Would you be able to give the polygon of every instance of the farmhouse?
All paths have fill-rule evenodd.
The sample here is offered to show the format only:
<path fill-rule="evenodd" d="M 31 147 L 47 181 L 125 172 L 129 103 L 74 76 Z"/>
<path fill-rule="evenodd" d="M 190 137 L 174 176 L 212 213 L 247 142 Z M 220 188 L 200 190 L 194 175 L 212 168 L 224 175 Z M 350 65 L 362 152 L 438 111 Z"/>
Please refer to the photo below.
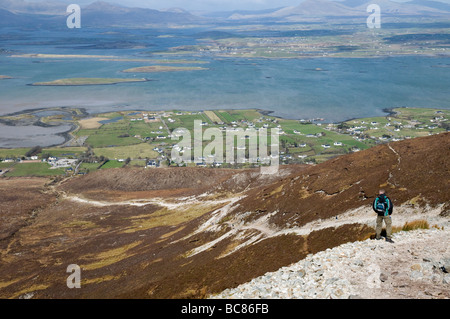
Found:
<path fill-rule="evenodd" d="M 61 158 L 61 159 L 54 157 L 49 157 L 48 162 L 52 167 L 50 167 L 54 169 L 57 168 L 62 168 L 74 166 L 77 163 L 78 159 L 73 159 Z"/>
<path fill-rule="evenodd" d="M 160 162 L 158 160 L 158 162 L 154 160 L 150 160 L 150 162 L 149 160 L 146 166 L 146 168 L 156 168 L 160 166 Z"/>

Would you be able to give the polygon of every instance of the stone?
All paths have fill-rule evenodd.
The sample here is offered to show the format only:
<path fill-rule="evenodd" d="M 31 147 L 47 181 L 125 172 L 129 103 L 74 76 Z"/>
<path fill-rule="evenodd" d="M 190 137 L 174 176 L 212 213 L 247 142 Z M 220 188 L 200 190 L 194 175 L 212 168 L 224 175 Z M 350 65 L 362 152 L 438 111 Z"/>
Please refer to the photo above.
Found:
<path fill-rule="evenodd" d="M 339 278 L 333 277 L 328 279 L 327 279 L 325 283 L 325 285 L 330 285 L 334 283 L 339 280 Z"/>
<path fill-rule="evenodd" d="M 420 271 L 422 270 L 422 266 L 419 264 L 415 264 L 410 267 L 412 269 L 410 270 L 416 271 Z"/>
<path fill-rule="evenodd" d="M 296 274 L 297 274 L 297 277 L 302 278 L 306 275 L 306 271 L 303 269 L 299 269 L 301 270 L 298 270 Z"/>
<path fill-rule="evenodd" d="M 423 275 L 421 271 L 417 271 L 415 270 L 410 273 L 410 278 L 413 280 L 418 280 L 423 278 Z"/>
<path fill-rule="evenodd" d="M 358 259 L 354 261 L 353 264 L 357 266 L 362 267 L 364 266 L 364 262 L 361 260 Z"/>
<path fill-rule="evenodd" d="M 388 275 L 386 273 L 382 272 L 380 275 L 380 281 L 383 282 L 384 282 L 388 280 Z"/>
<path fill-rule="evenodd" d="M 450 258 L 446 257 L 446 258 L 441 259 L 440 264 L 442 264 L 443 271 L 446 273 L 450 273 Z"/>
<path fill-rule="evenodd" d="M 215 296 L 215 298 L 283 298 L 310 299 L 314 298 L 329 299 L 340 299 L 344 298 L 355 299 L 370 298 L 375 292 L 368 290 L 362 281 L 367 281 L 368 276 L 378 282 L 377 288 L 381 288 L 380 284 L 391 287 L 389 291 L 390 297 L 411 298 L 411 289 L 416 289 L 420 286 L 420 291 L 413 296 L 423 297 L 425 292 L 434 298 L 448 297 L 442 293 L 442 287 L 450 287 L 450 260 L 448 253 L 442 254 L 443 250 L 438 245 L 429 247 L 417 244 L 416 237 L 422 234 L 423 238 L 427 240 L 433 237 L 424 231 L 423 234 L 418 232 L 411 233 L 403 232 L 396 234 L 395 240 L 409 245 L 409 250 L 405 249 L 393 251 L 393 247 L 382 242 L 370 240 L 346 244 L 311 255 L 301 261 L 262 276 L 244 285 Z M 367 267 L 372 264 L 381 265 L 386 255 L 391 264 L 387 271 L 379 267 L 371 270 Z M 393 262 L 398 260 L 398 267 Z M 440 238 L 446 238 L 439 234 Z"/>
<path fill-rule="evenodd" d="M 33 298 L 33 297 L 35 293 L 33 292 L 29 292 L 31 293 L 25 293 L 25 294 L 20 296 L 19 299 L 29 299 Z"/>
<path fill-rule="evenodd" d="M 283 273 L 281 276 L 281 280 L 285 280 L 284 281 L 288 280 L 290 276 L 289 277 L 289 273 Z"/>
<path fill-rule="evenodd" d="M 340 289 L 337 289 L 330 295 L 332 299 L 340 299 L 344 296 L 344 292 Z"/>

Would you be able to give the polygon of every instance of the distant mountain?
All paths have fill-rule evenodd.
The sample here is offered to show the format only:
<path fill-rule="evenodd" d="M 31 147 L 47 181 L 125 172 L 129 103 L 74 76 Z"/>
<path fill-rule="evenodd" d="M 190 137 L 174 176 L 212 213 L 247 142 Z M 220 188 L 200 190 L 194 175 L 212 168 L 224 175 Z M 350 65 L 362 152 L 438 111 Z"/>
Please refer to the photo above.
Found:
<path fill-rule="evenodd" d="M 412 5 L 426 7 L 450 12 L 450 6 L 449 4 L 438 1 L 426 0 L 412 0 L 405 3 L 402 3 L 408 6 Z M 353 8 L 365 5 L 367 6 L 367 4 L 371 1 L 365 0 L 346 0 L 339 2 L 342 4 L 348 7 L 352 7 Z M 379 4 L 381 2 L 377 1 L 372 1 L 370 2 Z M 400 4 L 395 2 L 394 2 L 394 4 Z M 392 2 L 394 1 L 390 1 L 388 2 Z"/>
<path fill-rule="evenodd" d="M 283 9 L 283 7 L 280 7 L 276 8 L 260 10 L 243 10 L 223 11 L 213 12 L 199 13 L 199 15 L 210 18 L 224 18 L 224 19 L 234 16 L 232 15 L 241 16 L 250 16 L 265 15 L 273 13 L 281 9 Z"/>
<path fill-rule="evenodd" d="M 355 10 L 350 8 L 340 3 L 335 1 L 323 0 L 305 0 L 299 5 L 295 7 L 288 8 L 282 9 L 278 11 L 273 14 L 275 16 L 290 16 L 294 15 L 307 16 L 350 16 L 360 14 Z"/>
<path fill-rule="evenodd" d="M 0 9 L 0 25 L 1 27 L 12 26 L 18 26 L 22 25 L 27 22 L 26 18 L 22 16 L 3 9 Z"/>
<path fill-rule="evenodd" d="M 68 5 L 58 1 L 31 2 L 23 0 L 0 0 L 0 9 L 4 9 L 14 13 L 40 14 L 51 15 L 65 15 L 67 6 Z"/>
<path fill-rule="evenodd" d="M 174 8 L 163 11 L 141 8 L 131 8 L 102 1 L 98 1 L 82 8 L 82 26 L 142 26 L 154 24 L 177 24 L 194 23 L 204 21 L 205 18 L 195 16 L 183 9 L 178 8 Z M 10 26 L 23 25 L 24 22 L 30 25 L 36 24 L 36 19 L 45 25 L 54 24 L 61 25 L 66 14 L 67 4 L 59 1 L 31 2 L 23 0 L 0 0 L 0 26 Z"/>
<path fill-rule="evenodd" d="M 341 1 L 340 3 L 348 7 L 353 7 L 351 8 L 357 7 L 368 2 L 367 0 L 343 0 L 345 1 Z"/>
<path fill-rule="evenodd" d="M 402 16 L 407 15 L 414 16 L 433 15 L 431 16 L 450 13 L 439 9 L 424 5 L 422 5 L 428 1 L 417 1 L 422 4 L 415 4 L 411 2 L 401 3 L 396 2 L 388 0 L 378 0 L 376 1 L 366 1 L 366 3 L 360 5 L 354 8 L 361 11 L 365 11 L 370 3 L 375 3 L 379 5 L 381 9 L 383 14 Z"/>
<path fill-rule="evenodd" d="M 409 1 L 408 4 L 411 4 L 425 6 L 430 8 L 434 8 L 439 10 L 444 11 L 450 12 L 450 4 L 437 1 L 419 0 L 412 0 L 414 1 Z"/>
<path fill-rule="evenodd" d="M 361 13 L 356 9 L 348 7 L 338 2 L 326 0 L 305 0 L 297 6 L 291 7 L 286 7 L 270 13 L 261 15 L 243 15 L 235 14 L 229 18 L 234 20 L 241 19 L 257 19 L 261 18 L 272 19 L 279 19 L 291 21 L 300 21 L 306 18 L 316 17 L 339 16 L 352 16 L 361 15 Z"/>
<path fill-rule="evenodd" d="M 435 1 L 417 0 L 405 3 L 400 3 L 387 0 L 379 0 L 375 1 L 361 0 L 331 1 L 332 0 L 305 0 L 297 6 L 291 7 L 286 7 L 272 12 L 260 14 L 241 14 L 237 13 L 232 15 L 229 19 L 233 20 L 248 19 L 266 19 L 290 21 L 304 21 L 311 18 L 338 17 L 348 17 L 367 16 L 367 8 L 369 4 L 376 3 L 381 7 L 382 13 L 392 16 L 403 16 L 408 15 L 412 16 L 423 15 L 428 15 L 432 16 L 443 15 L 450 13 L 448 9 L 449 5 Z"/>
<path fill-rule="evenodd" d="M 181 8 L 173 8 L 165 10 L 156 10 L 144 8 L 132 8 L 103 1 L 98 1 L 82 7 L 82 26 L 145 26 L 157 24 L 186 24 L 207 22 L 211 19 L 238 20 L 255 20 L 278 22 L 299 22 L 311 20 L 316 21 L 328 18 L 367 17 L 367 6 L 372 3 L 380 5 L 383 14 L 390 17 L 413 16 L 449 17 L 450 13 L 450 5 L 442 2 L 427 0 L 413 0 L 405 3 L 401 3 L 388 0 L 378 0 L 374 1 L 358 0 L 333 1 L 329 0 L 304 0 L 297 6 L 250 11 L 248 10 L 208 13 L 201 16 L 195 15 Z M 25 0 L 0 0 L 0 26 L 31 25 L 60 25 L 64 23 L 68 0 L 49 0 L 41 2 L 32 2 Z"/>
<path fill-rule="evenodd" d="M 199 22 L 205 19 L 193 15 L 186 11 L 181 9 L 162 11 L 140 8 L 132 8 L 116 5 L 101 1 L 98 1 L 82 9 L 82 20 L 83 25 L 93 26 L 104 25 L 117 25 L 134 26 L 139 25 L 143 26 L 153 24 L 176 23 L 174 24 Z"/>

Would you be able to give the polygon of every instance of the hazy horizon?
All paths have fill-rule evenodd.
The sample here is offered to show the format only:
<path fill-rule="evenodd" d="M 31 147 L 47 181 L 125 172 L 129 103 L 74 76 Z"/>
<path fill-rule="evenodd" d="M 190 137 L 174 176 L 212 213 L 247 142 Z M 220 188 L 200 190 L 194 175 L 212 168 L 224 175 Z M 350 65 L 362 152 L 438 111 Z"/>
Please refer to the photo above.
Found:
<path fill-rule="evenodd" d="M 167 0 L 163 1 L 157 0 L 127 0 L 123 1 L 113 0 L 100 0 L 107 2 L 129 7 L 138 7 L 155 9 L 159 10 L 173 8 L 182 8 L 191 11 L 221 11 L 244 10 L 260 10 L 292 6 L 296 6 L 306 0 L 221 0 L 191 0 L 187 1 L 183 0 Z M 70 4 L 72 3 L 84 6 L 99 0 L 52 0 Z M 50 0 L 24 0 L 27 2 L 47 2 Z M 435 1 L 450 4 L 450 0 L 432 0 Z M 408 2 L 412 0 L 390 0 L 394 2 Z M 330 0 L 340 2 L 343 0 Z M 376 4 L 376 0 L 372 1 Z"/>

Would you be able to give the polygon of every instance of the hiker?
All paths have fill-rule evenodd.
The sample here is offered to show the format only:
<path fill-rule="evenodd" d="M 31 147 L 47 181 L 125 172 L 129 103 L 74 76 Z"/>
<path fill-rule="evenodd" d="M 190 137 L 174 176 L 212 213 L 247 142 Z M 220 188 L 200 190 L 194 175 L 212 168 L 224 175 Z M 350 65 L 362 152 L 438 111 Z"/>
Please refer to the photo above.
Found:
<path fill-rule="evenodd" d="M 392 202 L 386 195 L 384 189 L 380 189 L 378 197 L 374 200 L 373 205 L 373 210 L 377 213 L 376 228 L 376 238 L 377 240 L 381 239 L 382 224 L 384 220 L 386 227 L 386 241 L 393 243 L 391 238 L 392 230 L 392 224 L 391 215 L 393 210 L 393 206 Z"/>

